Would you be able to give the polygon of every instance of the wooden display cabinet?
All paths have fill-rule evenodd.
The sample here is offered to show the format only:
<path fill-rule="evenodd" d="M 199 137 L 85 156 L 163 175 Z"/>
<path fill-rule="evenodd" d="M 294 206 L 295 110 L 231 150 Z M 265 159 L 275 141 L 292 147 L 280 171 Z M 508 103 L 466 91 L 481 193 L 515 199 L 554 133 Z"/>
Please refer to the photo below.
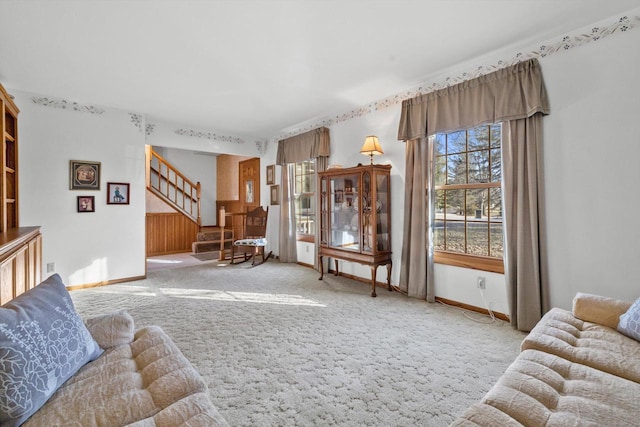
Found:
<path fill-rule="evenodd" d="M 354 262 L 370 266 L 371 270 L 371 296 L 376 297 L 376 274 L 378 266 L 387 265 L 387 290 L 392 291 L 390 280 L 392 266 L 391 251 L 390 184 L 390 165 L 368 165 L 349 168 L 332 169 L 319 173 L 319 202 L 320 240 L 318 254 L 321 281 L 324 275 L 323 257 L 329 257 L 335 259 L 335 274 L 339 275 L 338 260 Z"/>
<path fill-rule="evenodd" d="M 0 232 L 5 231 L 9 229 L 18 227 L 18 117 L 19 111 L 11 98 L 0 84 L 0 108 L 2 116 L 0 129 L 3 137 L 3 148 L 0 153 Z"/>
<path fill-rule="evenodd" d="M 41 281 L 42 249 L 42 239 L 39 227 L 19 227 L 19 218 L 18 203 L 19 199 L 18 184 L 18 118 L 19 110 L 4 88 L 0 83 L 0 135 L 2 135 L 2 150 L 0 150 L 0 304 L 4 304 L 19 295 L 36 286 Z"/>

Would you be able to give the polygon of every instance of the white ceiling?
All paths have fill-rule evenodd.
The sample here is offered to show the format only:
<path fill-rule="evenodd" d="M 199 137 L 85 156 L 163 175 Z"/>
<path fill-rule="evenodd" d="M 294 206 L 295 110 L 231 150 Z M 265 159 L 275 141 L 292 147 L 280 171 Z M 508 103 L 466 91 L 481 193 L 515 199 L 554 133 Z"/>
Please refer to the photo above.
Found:
<path fill-rule="evenodd" d="M 264 0 L 147 0 L 20 1 L 0 0 L 0 80 L 6 87 L 79 102 L 120 108 L 147 115 L 148 119 L 172 122 L 231 136 L 258 139 L 270 138 L 305 121 L 341 113 L 414 87 L 454 65 L 497 50 L 513 47 L 514 51 L 639 7 L 640 0 Z"/>

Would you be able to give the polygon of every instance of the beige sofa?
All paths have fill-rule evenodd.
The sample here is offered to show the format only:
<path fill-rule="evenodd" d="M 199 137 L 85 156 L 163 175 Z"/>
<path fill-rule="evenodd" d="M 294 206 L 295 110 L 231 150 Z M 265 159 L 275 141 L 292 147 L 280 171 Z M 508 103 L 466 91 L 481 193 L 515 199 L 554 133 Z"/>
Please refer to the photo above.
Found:
<path fill-rule="evenodd" d="M 28 427 L 73 425 L 82 426 L 228 426 L 209 398 L 207 387 L 202 378 L 165 332 L 157 326 L 149 326 L 134 332 L 133 319 L 125 312 L 121 312 L 86 320 L 87 327 L 92 336 L 105 351 L 100 357 L 84 366 L 73 376 L 23 425 Z"/>
<path fill-rule="evenodd" d="M 521 346 L 522 352 L 481 401 L 468 408 L 451 426 L 640 426 L 640 342 L 626 336 L 616 330 L 620 316 L 628 310 L 632 303 L 586 294 L 578 294 L 575 299 L 572 312 L 555 308 L 546 313 L 541 320 L 524 340 Z"/>
<path fill-rule="evenodd" d="M 0 425 L 11 427 L 20 426 L 84 426 L 106 427 L 127 426 L 143 427 L 162 426 L 228 426 L 211 401 L 205 382 L 167 334 L 159 326 L 148 326 L 135 331 L 133 318 L 127 312 L 118 312 L 83 320 L 75 310 L 68 292 L 59 275 L 53 275 L 37 286 L 0 307 Z"/>

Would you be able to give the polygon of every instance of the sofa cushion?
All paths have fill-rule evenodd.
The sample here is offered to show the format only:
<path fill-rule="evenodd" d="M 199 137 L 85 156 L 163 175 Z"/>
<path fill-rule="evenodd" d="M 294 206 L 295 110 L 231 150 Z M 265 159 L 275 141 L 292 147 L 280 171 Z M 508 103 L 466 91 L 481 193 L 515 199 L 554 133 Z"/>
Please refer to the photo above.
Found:
<path fill-rule="evenodd" d="M 618 325 L 620 316 L 626 312 L 632 304 L 631 302 L 585 293 L 577 293 L 573 301 L 573 315 L 577 318 L 587 322 L 597 323 L 615 329 Z"/>
<path fill-rule="evenodd" d="M 0 383 L 4 392 L 0 394 L 0 425 L 5 426 L 20 425 L 43 405 L 59 387 L 79 370 L 85 364 L 101 355 L 103 351 L 92 337 L 74 308 L 71 298 L 59 275 L 55 274 L 34 288 L 22 294 L 0 308 Z"/>
<path fill-rule="evenodd" d="M 452 426 L 499 426 L 520 425 L 561 426 L 638 426 L 637 422 L 640 417 L 640 408 L 637 404 L 637 397 L 640 393 L 640 384 L 537 350 L 524 350 L 480 402 L 468 408 Z"/>
<path fill-rule="evenodd" d="M 640 298 L 638 298 L 628 310 L 627 312 L 620 316 L 620 320 L 618 325 L 617 330 L 626 335 L 640 342 Z"/>
<path fill-rule="evenodd" d="M 640 382 L 640 342 L 627 337 L 609 327 L 589 322 L 585 322 L 574 317 L 571 312 L 558 308 L 554 308 L 548 311 L 522 342 L 521 346 L 522 350 L 531 349 L 538 350 L 559 356 L 569 361 L 585 365 L 636 382 Z"/>
<path fill-rule="evenodd" d="M 125 311 L 120 311 L 103 315 L 92 317 L 85 319 L 85 323 L 89 331 L 101 348 L 106 349 L 124 344 L 128 344 L 132 342 L 134 338 L 134 319 Z"/>
<path fill-rule="evenodd" d="M 208 397 L 208 390 L 202 378 L 166 333 L 158 326 L 149 326 L 136 331 L 133 343 L 108 348 L 101 357 L 85 366 L 55 393 L 48 402 L 25 423 L 24 427 L 71 425 L 87 427 L 136 425 L 135 426 L 185 425 L 228 426 Z"/>

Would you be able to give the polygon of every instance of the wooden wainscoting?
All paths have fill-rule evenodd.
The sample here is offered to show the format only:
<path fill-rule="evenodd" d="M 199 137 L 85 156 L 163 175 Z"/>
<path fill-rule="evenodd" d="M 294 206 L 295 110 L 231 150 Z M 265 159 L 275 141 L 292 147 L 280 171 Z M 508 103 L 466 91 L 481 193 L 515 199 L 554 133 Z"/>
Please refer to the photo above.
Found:
<path fill-rule="evenodd" d="M 146 213 L 146 248 L 147 256 L 154 256 L 185 252 L 191 252 L 193 243 L 199 230 L 199 226 L 181 213 Z"/>

